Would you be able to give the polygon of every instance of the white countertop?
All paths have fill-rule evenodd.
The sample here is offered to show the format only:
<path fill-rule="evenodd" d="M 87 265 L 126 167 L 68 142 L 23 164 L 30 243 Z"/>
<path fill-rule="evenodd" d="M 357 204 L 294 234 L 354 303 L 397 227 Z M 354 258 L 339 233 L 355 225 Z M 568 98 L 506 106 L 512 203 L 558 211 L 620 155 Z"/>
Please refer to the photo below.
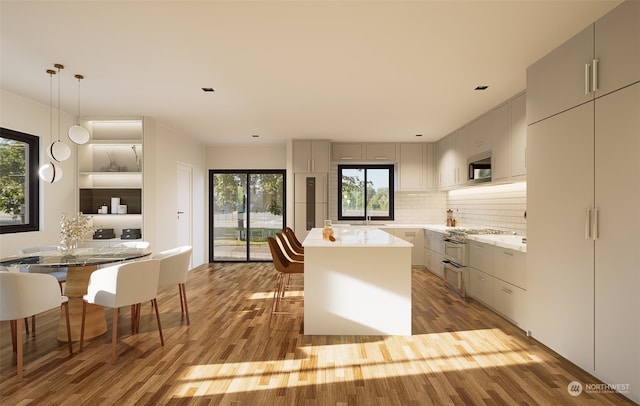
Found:
<path fill-rule="evenodd" d="M 334 236 L 337 241 L 327 241 L 322 239 L 322 228 L 316 228 L 312 229 L 304 240 L 302 245 L 305 247 L 414 247 L 412 244 L 382 230 L 372 226 L 351 226 L 347 227 L 334 227 Z"/>
<path fill-rule="evenodd" d="M 483 234 L 479 235 L 468 235 L 467 239 L 493 245 L 500 247 L 523 252 L 526 253 L 527 251 L 527 245 L 522 242 L 522 236 L 514 235 L 502 235 Z"/>

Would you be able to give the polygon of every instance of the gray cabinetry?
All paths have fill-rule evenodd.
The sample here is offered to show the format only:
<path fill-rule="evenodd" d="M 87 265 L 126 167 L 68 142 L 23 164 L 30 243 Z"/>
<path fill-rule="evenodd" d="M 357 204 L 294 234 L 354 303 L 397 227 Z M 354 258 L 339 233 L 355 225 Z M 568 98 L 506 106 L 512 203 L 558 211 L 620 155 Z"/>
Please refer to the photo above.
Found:
<path fill-rule="evenodd" d="M 548 84 L 567 79 L 553 69 L 547 69 L 545 82 L 540 67 L 549 65 L 546 57 L 529 70 L 535 80 L 528 80 L 527 113 L 534 112 L 537 116 L 528 118 L 527 153 L 527 189 L 528 285 L 530 327 L 533 337 L 605 382 L 632 383 L 626 396 L 640 403 L 640 323 L 639 312 L 640 258 L 637 253 L 640 237 L 637 231 L 640 224 L 640 164 L 638 158 L 640 147 L 640 90 L 638 58 L 639 47 L 640 1 L 627 1 L 595 23 L 595 58 L 599 59 L 598 90 L 592 100 L 578 105 L 555 106 L 556 88 Z M 560 53 L 570 51 L 565 44 L 548 58 L 559 60 L 567 56 Z M 555 109 L 541 112 L 540 107 L 547 103 Z M 631 65 L 633 71 L 626 75 L 627 67 L 619 67 L 618 63 Z M 608 78 L 610 72 L 617 72 L 618 78 Z"/>
<path fill-rule="evenodd" d="M 329 141 L 321 140 L 293 140 L 293 168 L 296 173 L 301 172 L 328 173 L 330 160 L 329 155 Z"/>
<path fill-rule="evenodd" d="M 583 103 L 640 80 L 640 28 L 638 22 L 640 18 L 640 1 L 626 1 L 593 24 L 583 30 L 527 69 L 527 122 L 530 124 Z"/>

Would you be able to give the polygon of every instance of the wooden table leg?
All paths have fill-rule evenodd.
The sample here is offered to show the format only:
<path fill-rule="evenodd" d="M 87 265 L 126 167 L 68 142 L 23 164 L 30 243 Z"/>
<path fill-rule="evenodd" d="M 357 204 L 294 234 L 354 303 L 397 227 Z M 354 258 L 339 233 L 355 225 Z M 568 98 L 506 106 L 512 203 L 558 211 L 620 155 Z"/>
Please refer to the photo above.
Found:
<path fill-rule="evenodd" d="M 64 295 L 69 298 L 69 313 L 71 329 L 71 335 L 72 341 L 79 341 L 81 328 L 83 295 L 86 294 L 89 278 L 92 272 L 98 268 L 92 264 L 91 266 L 75 267 L 69 267 L 64 290 Z M 96 305 L 88 304 L 86 309 L 85 332 L 85 339 L 89 339 L 106 333 L 107 329 L 104 308 Z M 57 340 L 67 342 L 66 323 L 64 313 L 61 309 Z"/>

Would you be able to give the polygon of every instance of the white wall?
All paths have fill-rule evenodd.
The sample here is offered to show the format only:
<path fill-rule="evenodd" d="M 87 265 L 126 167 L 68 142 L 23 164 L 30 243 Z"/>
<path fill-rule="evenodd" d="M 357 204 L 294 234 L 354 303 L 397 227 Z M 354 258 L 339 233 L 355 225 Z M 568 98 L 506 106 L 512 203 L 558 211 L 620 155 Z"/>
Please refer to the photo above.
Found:
<path fill-rule="evenodd" d="M 160 123 L 145 118 L 145 160 L 153 159 L 153 162 L 145 162 L 145 191 L 144 198 L 154 200 L 145 202 L 145 231 L 152 243 L 153 251 L 160 251 L 176 247 L 177 225 L 177 173 L 178 163 L 184 164 L 191 167 L 193 171 L 193 194 L 192 198 L 193 232 L 192 236 L 193 244 L 192 266 L 198 266 L 208 261 L 206 222 L 206 201 L 205 188 L 206 184 L 205 157 L 205 148 L 203 144 L 180 133 Z M 146 156 L 151 151 L 152 155 Z"/>
<path fill-rule="evenodd" d="M 286 144 L 280 144 L 278 145 L 264 145 L 248 146 L 244 145 L 232 146 L 210 146 L 206 148 L 206 169 L 286 169 L 287 163 L 286 148 Z"/>
<path fill-rule="evenodd" d="M 60 139 L 72 148 L 72 155 L 70 159 L 59 164 L 63 171 L 63 178 L 58 182 L 50 185 L 40 181 L 40 231 L 19 233 L 4 234 L 0 235 L 0 257 L 4 257 L 17 254 L 17 249 L 28 246 L 58 244 L 60 239 L 59 232 L 59 221 L 63 212 L 73 215 L 77 212 L 76 186 L 77 182 L 76 169 L 77 150 L 66 134 L 68 128 L 75 123 L 75 117 L 61 111 L 61 130 Z M 50 109 L 48 105 L 44 105 L 0 89 L 0 126 L 40 137 L 40 162 L 45 164 L 49 160 L 45 150 L 50 143 Z M 57 140 L 58 114 L 54 108 L 53 119 L 53 138 Z"/>

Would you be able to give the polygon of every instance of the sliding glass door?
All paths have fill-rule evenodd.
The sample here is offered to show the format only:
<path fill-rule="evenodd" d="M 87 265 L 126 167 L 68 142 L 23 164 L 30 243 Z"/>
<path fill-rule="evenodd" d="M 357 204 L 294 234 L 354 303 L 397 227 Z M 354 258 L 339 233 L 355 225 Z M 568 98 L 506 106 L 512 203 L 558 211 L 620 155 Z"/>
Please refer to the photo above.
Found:
<path fill-rule="evenodd" d="M 212 170 L 210 176 L 210 261 L 271 261 L 271 256 L 267 242 L 267 238 L 282 230 L 285 225 L 285 172 L 272 170 L 268 171 L 256 170 L 249 171 L 225 170 Z"/>

